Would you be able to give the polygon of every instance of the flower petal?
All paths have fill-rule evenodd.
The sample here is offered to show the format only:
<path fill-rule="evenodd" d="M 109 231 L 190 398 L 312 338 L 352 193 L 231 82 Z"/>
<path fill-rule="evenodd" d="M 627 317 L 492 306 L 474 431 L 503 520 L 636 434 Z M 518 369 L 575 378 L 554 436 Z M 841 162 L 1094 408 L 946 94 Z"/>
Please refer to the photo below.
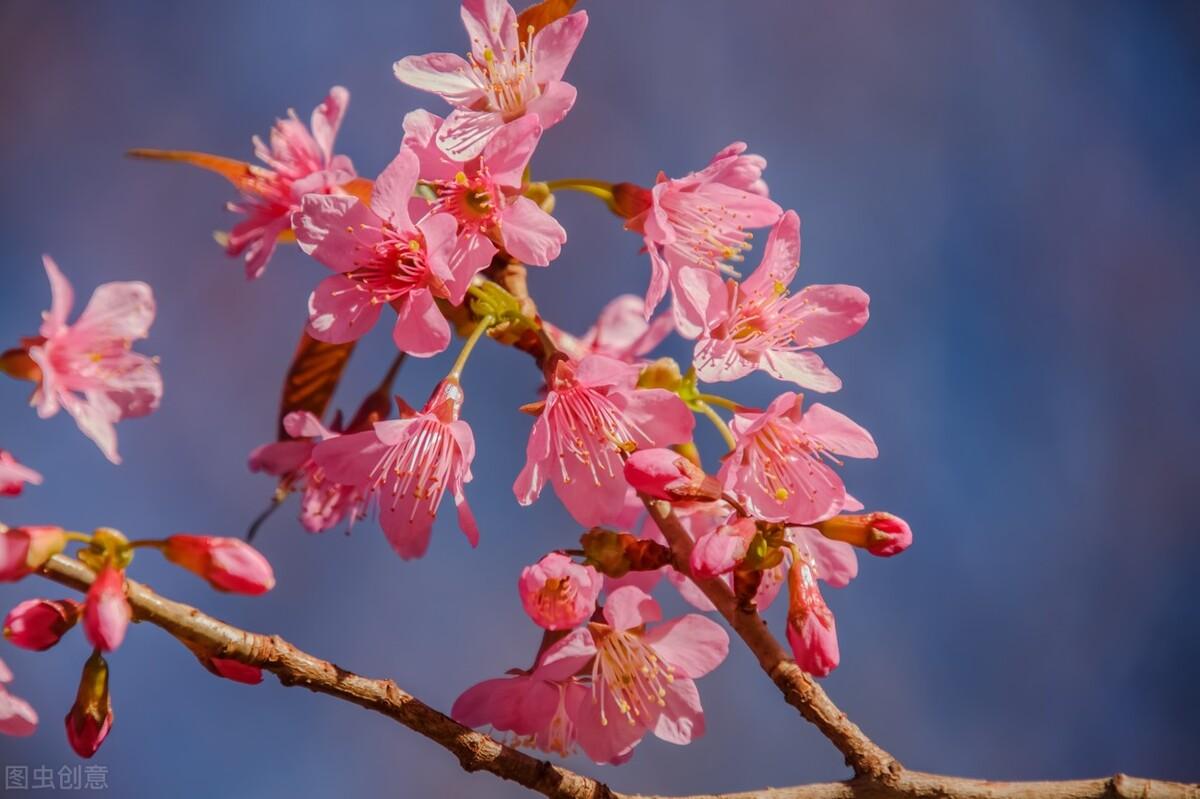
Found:
<path fill-rule="evenodd" d="M 704 676 L 725 660 L 729 650 L 729 639 L 725 629 L 709 618 L 696 614 L 688 614 L 648 630 L 644 639 L 664 661 L 671 665 L 683 676 L 694 679 Z"/>
<path fill-rule="evenodd" d="M 536 266 L 546 266 L 559 256 L 563 244 L 567 238 L 566 232 L 559 223 L 532 200 L 522 196 L 510 201 L 501 216 L 501 236 L 506 250 L 521 262 Z"/>
<path fill-rule="evenodd" d="M 393 329 L 393 341 L 400 351 L 416 357 L 430 357 L 444 351 L 450 343 L 451 333 L 448 324 L 435 303 L 432 293 L 427 289 L 422 288 L 410 292 L 401 300 L 396 323 Z"/>
<path fill-rule="evenodd" d="M 322 280 L 309 297 L 309 319 L 307 330 L 312 337 L 323 342 L 336 344 L 358 340 L 375 325 L 384 305 L 372 301 L 372 295 L 359 284 L 342 274 L 337 274 Z"/>
<path fill-rule="evenodd" d="M 609 594 L 603 609 L 603 615 L 607 623 L 617 630 L 629 630 L 661 619 L 662 613 L 661 608 L 656 600 L 636 586 L 629 585 L 621 587 Z"/>
<path fill-rule="evenodd" d="M 483 93 L 471 78 L 472 68 L 461 56 L 451 53 L 431 53 L 424 55 L 408 56 L 394 63 L 393 68 L 395 78 L 412 87 L 437 94 L 455 107 L 467 107 L 477 101 Z"/>

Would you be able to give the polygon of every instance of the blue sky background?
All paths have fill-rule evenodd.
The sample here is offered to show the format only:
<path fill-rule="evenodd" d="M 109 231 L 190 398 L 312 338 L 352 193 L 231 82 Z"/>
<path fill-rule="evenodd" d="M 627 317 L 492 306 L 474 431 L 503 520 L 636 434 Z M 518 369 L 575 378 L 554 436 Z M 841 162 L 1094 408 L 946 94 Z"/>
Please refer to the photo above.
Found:
<path fill-rule="evenodd" d="M 772 196 L 803 217 L 802 281 L 858 283 L 873 296 L 871 324 L 826 355 L 847 386 L 830 403 L 872 429 L 883 455 L 844 469 L 852 491 L 870 506 L 902 513 L 916 529 L 916 546 L 894 561 L 863 560 L 860 579 L 827 597 L 838 616 L 844 664 L 824 685 L 869 734 L 913 768 L 992 778 L 1064 778 L 1124 772 L 1199 780 L 1196 517 L 1200 342 L 1191 319 L 1200 295 L 1200 47 L 1200 15 L 1188 3 L 850 3 L 593 0 L 590 29 L 568 74 L 580 97 L 572 114 L 542 139 L 535 176 L 650 181 L 659 169 L 681 175 L 736 138 L 768 157 Z M 0 161 L 9 189 L 0 196 L 0 343 L 34 332 L 49 296 L 38 255 L 50 251 L 73 281 L 81 304 L 99 282 L 143 278 L 155 287 L 160 315 L 143 350 L 161 356 L 167 392 L 158 414 L 119 427 L 125 466 L 111 467 L 64 415 L 42 423 L 26 405 L 28 385 L 0 382 L 0 444 L 46 474 L 46 484 L 0 507 L 4 522 L 117 527 L 142 538 L 184 531 L 238 535 L 271 494 L 271 481 L 245 472 L 246 452 L 271 436 L 281 376 L 304 318 L 304 299 L 326 270 L 288 248 L 253 285 L 212 243 L 211 231 L 229 226 L 229 187 L 212 175 L 122 158 L 129 146 L 178 147 L 249 157 L 249 138 L 293 105 L 304 117 L 335 82 L 353 93 L 339 148 L 371 177 L 396 153 L 406 110 L 443 104 L 395 82 L 389 65 L 401 55 L 466 48 L 454 2 L 226 2 L 3 5 L 0 9 Z M 217 597 L 198 580 L 140 555 L 132 574 L 167 594 L 250 629 L 276 633 L 360 673 L 390 678 L 444 710 L 467 685 L 529 661 L 539 636 L 522 615 L 514 586 L 519 567 L 579 534 L 554 496 L 523 510 L 511 498 L 530 422 L 515 407 L 533 398 L 538 379 L 523 356 L 483 342 L 466 375 L 467 406 L 479 449 L 469 494 L 482 524 L 482 545 L 472 552 L 445 513 L 424 561 L 401 563 L 372 524 L 312 537 L 298 527 L 293 503 L 266 526 L 259 541 L 277 569 L 279 588 L 263 598 Z M 422 738 L 357 708 L 269 681 L 253 689 L 208 677 L 183 648 L 157 629 L 136 628 L 111 660 L 117 723 L 95 762 L 107 765 L 114 796 L 523 796 L 519 788 L 460 771 L 453 758 Z M 689 748 L 648 740 L 624 768 L 569 764 L 625 790 L 653 793 L 713 792 L 845 777 L 837 752 L 787 706 L 739 646 L 701 687 L 711 732 Z M 579 332 L 613 294 L 644 291 L 649 268 L 636 240 L 588 196 L 561 196 L 558 215 L 571 236 L 560 260 L 530 279 L 546 315 Z M 71 703 L 86 645 L 76 634 L 48 654 L 0 648 L 45 724 L 34 739 L 0 739 L 0 764 L 75 764 L 59 722 Z M 359 348 L 338 401 L 349 410 L 387 364 L 391 344 L 382 326 Z M 400 390 L 417 405 L 450 363 L 450 357 L 406 365 Z M 784 386 L 756 377 L 733 389 L 742 402 L 764 404 Z M 0 588 L 0 605 L 59 590 L 34 580 Z M 687 356 L 677 338 L 664 351 Z"/>

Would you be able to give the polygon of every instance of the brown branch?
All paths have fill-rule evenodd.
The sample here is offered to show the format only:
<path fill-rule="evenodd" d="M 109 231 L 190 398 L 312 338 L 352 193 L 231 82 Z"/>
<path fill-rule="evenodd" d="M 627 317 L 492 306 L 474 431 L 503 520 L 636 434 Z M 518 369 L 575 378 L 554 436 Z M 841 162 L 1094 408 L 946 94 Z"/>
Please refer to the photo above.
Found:
<path fill-rule="evenodd" d="M 127 579 L 126 591 L 135 619 L 157 625 L 195 651 L 252 665 L 274 673 L 283 685 L 305 687 L 383 714 L 446 748 L 467 772 L 486 771 L 554 799 L 671 799 L 620 794 L 600 782 L 506 746 L 489 736 L 470 729 L 428 706 L 390 681 L 363 677 L 303 651 L 279 637 L 257 634 L 228 625 L 194 608 L 160 596 L 146 586 Z M 970 780 L 900 770 L 885 783 L 864 775 L 848 782 L 805 785 L 732 794 L 683 797 L 678 799 L 1028 799 L 1035 796 L 1056 799 L 1200 799 L 1200 786 L 1118 776 L 1098 780 L 1017 783 Z M 96 576 L 87 566 L 73 559 L 57 554 L 41 569 L 43 577 L 84 592 Z M 816 704 L 824 712 L 837 710 L 817 687 L 826 707 Z M 866 737 L 842 717 L 842 722 L 867 744 Z"/>
<path fill-rule="evenodd" d="M 901 764 L 864 734 L 832 701 L 820 686 L 797 666 L 757 612 L 742 609 L 726 583 L 719 579 L 700 580 L 692 578 L 757 658 L 761 667 L 783 693 L 787 702 L 795 707 L 828 738 L 843 755 L 856 776 L 870 778 L 874 783 L 891 784 L 903 771 Z M 647 509 L 672 548 L 678 570 L 690 576 L 690 559 L 693 542 L 678 520 L 668 502 L 645 500 Z"/>

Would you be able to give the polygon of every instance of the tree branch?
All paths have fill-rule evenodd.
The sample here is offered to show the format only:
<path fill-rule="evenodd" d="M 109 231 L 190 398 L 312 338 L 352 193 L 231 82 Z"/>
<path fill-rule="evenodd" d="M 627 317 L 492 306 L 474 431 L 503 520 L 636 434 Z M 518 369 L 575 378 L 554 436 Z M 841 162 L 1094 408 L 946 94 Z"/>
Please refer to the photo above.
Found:
<path fill-rule="evenodd" d="M 228 625 L 190 606 L 164 598 L 145 586 L 127 579 L 126 591 L 135 619 L 157 625 L 188 646 L 213 657 L 228 658 L 272 672 L 284 686 L 301 686 L 383 714 L 442 746 L 456 757 L 467 772 L 486 771 L 554 799 L 671 799 L 617 793 L 603 783 L 506 746 L 490 736 L 471 730 L 427 705 L 390 681 L 363 677 L 302 651 L 278 636 L 259 635 Z M 1082 781 L 1014 783 L 981 781 L 904 771 L 889 757 L 897 770 L 886 783 L 864 775 L 848 782 L 815 784 L 731 794 L 682 797 L 678 799 L 1028 799 L 1033 796 L 1054 799 L 1200 799 L 1199 786 L 1126 777 Z M 77 560 L 57 554 L 41 569 L 42 577 L 83 592 L 96 577 L 93 571 Z M 807 699 L 820 717 L 833 712 L 847 728 L 842 735 L 884 754 L 836 709 L 820 689 L 812 684 L 823 703 Z M 683 533 L 671 514 L 662 522 L 675 533 Z M 750 644 L 762 662 L 761 643 Z M 758 618 L 764 636 L 773 641 Z M 652 508 L 656 521 L 662 516 Z"/>
<path fill-rule="evenodd" d="M 691 576 L 690 559 L 693 541 L 683 528 L 668 503 L 646 499 L 644 504 L 672 548 L 676 570 L 691 577 L 758 659 L 760 666 L 782 692 L 787 702 L 797 708 L 805 719 L 814 724 L 843 755 L 856 776 L 869 778 L 875 783 L 890 784 L 903 772 L 902 764 L 876 744 L 836 706 L 820 686 L 797 666 L 757 612 L 743 609 L 726 583 L 719 579 L 701 580 Z"/>

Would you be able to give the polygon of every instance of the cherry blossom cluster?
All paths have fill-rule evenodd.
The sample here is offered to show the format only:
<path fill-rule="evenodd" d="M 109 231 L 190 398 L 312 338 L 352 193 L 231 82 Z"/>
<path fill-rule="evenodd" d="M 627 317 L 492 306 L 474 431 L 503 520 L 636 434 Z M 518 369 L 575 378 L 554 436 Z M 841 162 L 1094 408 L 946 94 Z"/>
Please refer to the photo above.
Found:
<path fill-rule="evenodd" d="M 735 141 L 696 172 L 643 185 L 595 180 L 536 180 L 531 162 L 543 134 L 569 115 L 577 90 L 562 79 L 587 27 L 587 15 L 558 0 L 517 12 L 504 0 L 462 0 L 469 52 L 407 56 L 393 66 L 398 80 L 446 100 L 445 117 L 420 108 L 405 116 L 399 150 L 378 177 L 365 181 L 334 145 L 349 104 L 349 91 L 335 86 L 305 125 L 293 111 L 253 146 L 259 165 L 197 153 L 137 150 L 142 156 L 191 163 L 225 175 L 241 194 L 228 208 L 243 217 L 221 241 L 229 255 L 244 260 L 247 277 L 260 278 L 280 242 L 291 241 L 326 270 L 309 297 L 306 336 L 328 347 L 344 347 L 366 335 L 385 315 L 399 357 L 435 357 L 465 337 L 452 366 L 418 410 L 390 392 L 399 360 L 348 420 L 300 406 L 285 414 L 280 438 L 253 449 L 248 466 L 278 478 L 275 504 L 298 492 L 301 525 L 312 533 L 373 519 L 401 559 L 424 556 L 444 497 L 452 497 L 460 529 L 474 548 L 482 533 L 466 499 L 476 441 L 465 413 L 464 368 L 483 336 L 532 353 L 545 385 L 518 410 L 533 417 L 523 465 L 512 478 L 515 500 L 524 507 L 538 501 L 548 484 L 578 525 L 568 541 L 524 570 L 517 581 L 520 603 L 542 634 L 530 665 L 468 688 L 451 711 L 461 723 L 503 731 L 515 744 L 564 755 L 580 751 L 599 763 L 624 763 L 647 734 L 681 745 L 702 736 L 706 724 L 697 681 L 725 660 L 729 642 L 702 587 L 723 580 L 745 612 L 766 611 L 786 587 L 786 630 L 797 663 L 812 676 L 827 676 L 840 662 L 835 622 L 820 586 L 844 587 L 858 574 L 856 548 L 884 558 L 905 550 L 913 538 L 907 523 L 888 512 L 866 513 L 837 472 L 843 458 L 876 458 L 872 435 L 845 415 L 798 392 L 835 393 L 843 384 L 815 351 L 859 332 L 869 318 L 867 293 L 848 285 L 793 286 L 800 259 L 800 218 L 770 199 L 763 159 Z M 2 356 L 4 372 L 35 382 L 34 404 L 43 417 L 65 408 L 111 461 L 118 462 L 113 423 L 154 410 L 162 393 L 154 361 L 129 349 L 154 320 L 153 295 L 140 282 L 102 285 L 76 324 L 68 324 L 71 287 L 47 257 L 53 300 L 38 334 Z M 150 545 L 220 589 L 256 594 L 274 582 L 267 562 L 239 540 L 177 536 L 158 542 L 130 542 L 111 530 L 79 538 L 98 576 L 84 602 L 31 600 L 9 614 L 5 634 L 20 647 L 46 649 L 80 619 L 95 649 L 67 729 L 77 752 L 94 752 L 111 722 L 104 657 L 119 645 L 130 614 L 121 586 L 134 547 Z M 567 233 L 553 216 L 555 192 L 576 190 L 597 197 L 639 238 L 650 264 L 647 294 L 614 298 L 591 329 L 577 338 L 542 318 L 523 286 L 504 281 L 513 268 L 552 266 L 569 247 Z M 13 580 L 37 568 L 71 538 L 58 528 L 19 528 L 5 533 L 4 575 Z M 788 386 L 764 408 L 751 407 L 707 387 L 736 381 L 758 370 Z M 707 469 L 694 435 L 697 417 L 714 426 L 727 446 L 714 470 Z M 41 477 L 0 452 L 0 491 L 12 494 Z M 664 578 L 697 611 L 667 621 L 652 593 Z M 694 343 L 690 365 L 650 354 L 672 332 Z M 670 545 L 654 519 L 668 513 L 692 540 L 687 552 Z M 254 683 L 262 675 L 239 664 L 202 658 L 210 671 Z M 742 265 L 765 229 L 755 268 L 743 278 Z"/>

